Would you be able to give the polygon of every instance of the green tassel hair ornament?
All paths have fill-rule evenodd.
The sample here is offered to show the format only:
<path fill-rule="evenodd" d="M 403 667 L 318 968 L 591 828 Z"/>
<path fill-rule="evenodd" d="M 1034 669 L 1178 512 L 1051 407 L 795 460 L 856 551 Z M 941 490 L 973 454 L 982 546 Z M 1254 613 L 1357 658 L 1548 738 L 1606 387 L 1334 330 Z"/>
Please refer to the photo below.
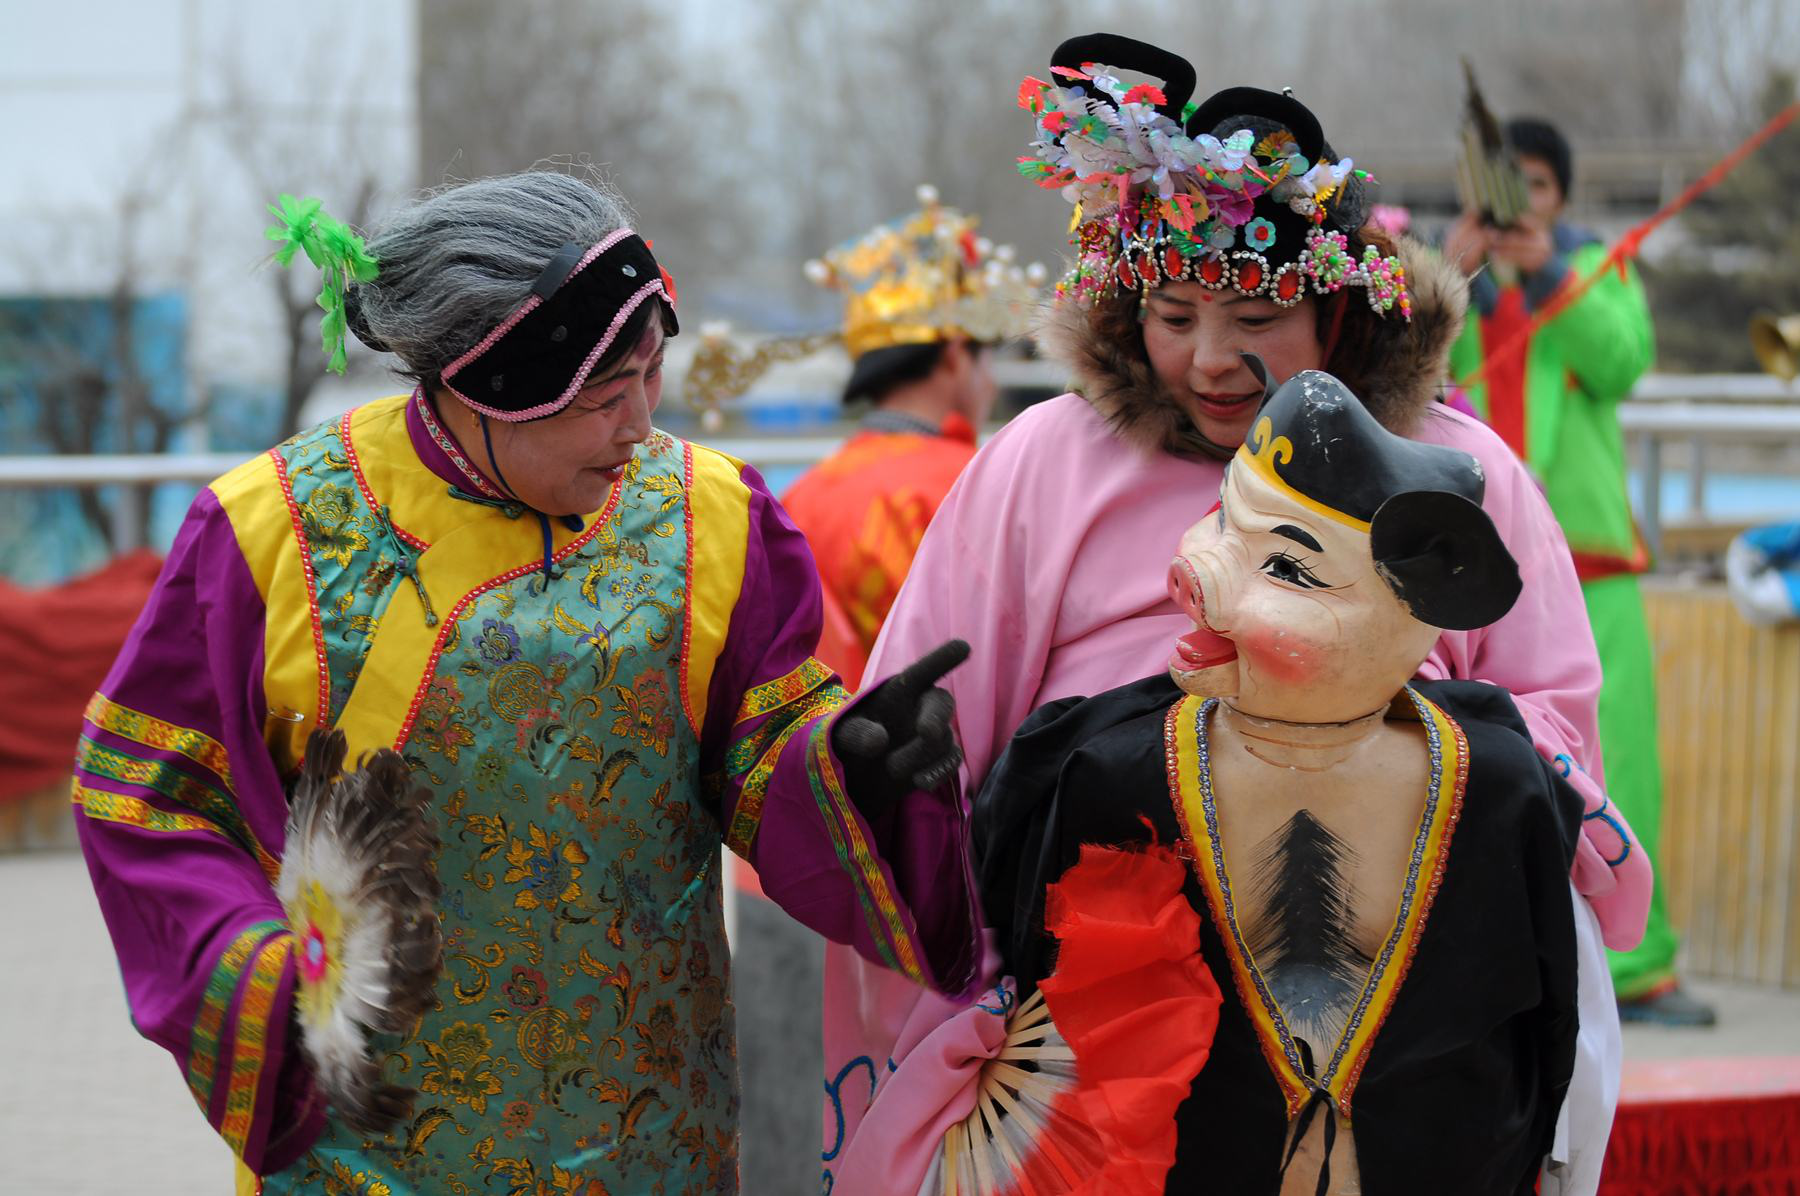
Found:
<path fill-rule="evenodd" d="M 368 252 L 363 241 L 348 225 L 324 213 L 320 199 L 281 194 L 278 203 L 267 207 L 280 223 L 266 228 L 266 238 L 280 243 L 273 260 L 284 267 L 290 265 L 297 250 L 304 252 L 309 261 L 323 273 L 322 287 L 315 301 L 324 313 L 321 321 L 322 349 L 328 356 L 327 369 L 340 375 L 345 372 L 348 325 L 345 307 L 345 293 L 351 282 L 364 283 L 374 280 L 378 273 L 378 260 Z"/>

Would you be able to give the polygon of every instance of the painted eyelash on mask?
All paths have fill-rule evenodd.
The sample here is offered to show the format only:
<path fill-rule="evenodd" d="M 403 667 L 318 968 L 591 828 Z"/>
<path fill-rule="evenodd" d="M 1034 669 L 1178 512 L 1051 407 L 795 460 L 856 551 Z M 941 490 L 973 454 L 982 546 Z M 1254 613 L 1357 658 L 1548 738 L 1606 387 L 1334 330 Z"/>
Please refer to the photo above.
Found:
<path fill-rule="evenodd" d="M 1262 566 L 1262 571 L 1280 581 L 1312 589 L 1327 589 L 1332 587 L 1310 570 L 1305 562 L 1284 552 L 1276 552 L 1267 557 Z M 1297 575 L 1293 578 L 1282 577 L 1271 572 L 1271 566 L 1278 561 L 1287 562 L 1292 566 Z"/>

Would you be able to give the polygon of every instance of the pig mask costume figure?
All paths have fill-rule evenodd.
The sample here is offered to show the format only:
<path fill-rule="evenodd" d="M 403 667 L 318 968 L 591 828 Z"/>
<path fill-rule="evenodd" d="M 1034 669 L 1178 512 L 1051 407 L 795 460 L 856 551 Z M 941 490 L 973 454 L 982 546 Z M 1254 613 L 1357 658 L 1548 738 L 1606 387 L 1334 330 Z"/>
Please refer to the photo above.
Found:
<path fill-rule="evenodd" d="M 1483 474 L 1470 455 L 1388 434 L 1333 376 L 1302 371 L 1269 398 L 1228 472 L 1221 503 L 1185 534 L 1170 572 L 1171 592 L 1196 625 L 1175 644 L 1168 675 L 1038 709 L 1017 734 L 975 802 L 974 832 L 983 900 L 1014 982 L 1016 1035 L 1062 1063 L 1057 1094 L 990 1063 L 999 1106 L 1037 1094 L 1052 1134 L 970 1133 L 962 1146 L 1004 1183 L 1025 1175 L 1043 1192 L 1460 1193 L 1514 1196 L 1534 1191 L 1573 1069 L 1577 1025 L 1574 911 L 1567 873 L 1580 832 L 1582 800 L 1534 751 L 1508 694 L 1481 683 L 1411 681 L 1442 629 L 1473 629 L 1503 616 L 1520 592 L 1518 571 L 1481 507 Z"/>
<path fill-rule="evenodd" d="M 1466 630 L 1492 623 L 1509 609 L 1521 589 L 1516 567 L 1480 505 L 1484 482 L 1479 464 L 1467 454 L 1386 434 L 1335 377 L 1307 370 L 1293 377 L 1264 409 L 1228 471 L 1220 504 L 1184 535 L 1170 573 L 1171 598 L 1196 621 L 1196 630 L 1178 640 L 1170 674 L 1186 693 L 1224 698 L 1243 714 L 1301 723 L 1343 722 L 1383 709 L 1415 674 L 1442 629 Z M 1296 461 L 1294 440 L 1273 430 L 1277 418 L 1301 424 L 1320 449 Z M 1248 357 L 1255 374 L 1267 380 L 1261 361 Z M 1329 492 L 1332 505 L 1310 496 Z"/>

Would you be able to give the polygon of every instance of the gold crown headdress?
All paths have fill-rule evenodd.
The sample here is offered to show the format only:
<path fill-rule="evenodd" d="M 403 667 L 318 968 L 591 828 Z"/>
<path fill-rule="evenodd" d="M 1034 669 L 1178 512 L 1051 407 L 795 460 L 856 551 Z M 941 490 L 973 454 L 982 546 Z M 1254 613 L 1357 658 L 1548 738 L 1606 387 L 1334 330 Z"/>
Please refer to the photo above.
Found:
<path fill-rule="evenodd" d="M 803 358 L 841 339 L 853 359 L 877 349 L 913 344 L 928 344 L 960 336 L 988 343 L 1019 337 L 1028 330 L 1033 308 L 1042 300 L 1046 271 L 1040 263 L 1017 266 L 1011 246 L 996 246 L 976 234 L 977 218 L 941 204 L 935 187 L 919 187 L 920 211 L 884 224 L 806 264 L 805 275 L 820 286 L 843 291 L 848 299 L 840 332 L 763 339 L 747 349 L 733 340 L 729 328 L 719 323 L 702 326 L 701 344 L 683 386 L 687 402 L 700 411 L 708 431 L 721 427 L 723 402 L 744 393 L 773 365 Z"/>
<path fill-rule="evenodd" d="M 876 228 L 807 264 L 806 275 L 819 285 L 842 291 L 847 299 L 842 336 L 852 357 L 898 345 L 927 344 L 960 336 L 987 343 L 1024 335 L 1045 276 L 1042 265 L 1017 266 L 1010 246 L 996 246 L 977 233 L 977 218 L 940 203 L 935 187 L 919 187 L 920 210 Z"/>
<path fill-rule="evenodd" d="M 718 320 L 701 325 L 699 345 L 684 380 L 683 395 L 688 405 L 700 412 L 702 427 L 716 433 L 724 424 L 723 403 L 744 393 L 774 365 L 803 359 L 839 340 L 839 334 L 832 332 L 766 338 L 746 349 L 733 340 L 729 324 Z"/>

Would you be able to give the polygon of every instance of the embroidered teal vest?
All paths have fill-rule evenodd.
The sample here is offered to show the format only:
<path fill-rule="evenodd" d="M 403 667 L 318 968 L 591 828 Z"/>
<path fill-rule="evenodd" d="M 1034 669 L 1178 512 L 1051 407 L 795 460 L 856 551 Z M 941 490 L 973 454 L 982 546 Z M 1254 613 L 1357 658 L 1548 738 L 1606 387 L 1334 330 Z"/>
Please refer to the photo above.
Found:
<path fill-rule="evenodd" d="M 386 1078 L 420 1090 L 412 1119 L 381 1140 L 365 1140 L 334 1121 L 316 1146 L 289 1170 L 265 1178 L 265 1193 L 412 1193 L 712 1193 L 736 1191 L 737 1070 L 719 875 L 717 818 L 699 806 L 699 739 L 681 698 L 689 553 L 684 445 L 658 432 L 626 470 L 614 509 L 560 552 L 552 569 L 515 570 L 450 603 L 425 604 L 441 626 L 431 659 L 412 666 L 420 683 L 400 735 L 400 751 L 437 798 L 446 965 L 434 1008 L 404 1041 L 387 1042 Z M 310 566 L 323 707 L 334 722 L 350 699 L 382 618 L 421 618 L 412 599 L 387 609 L 415 570 L 431 570 L 404 532 L 405 510 L 385 518 L 345 440 L 349 420 L 303 433 L 276 450 Z M 519 520 L 521 537 L 539 534 L 529 513 Z M 473 517 L 506 520 L 508 513 L 488 506 Z"/>

